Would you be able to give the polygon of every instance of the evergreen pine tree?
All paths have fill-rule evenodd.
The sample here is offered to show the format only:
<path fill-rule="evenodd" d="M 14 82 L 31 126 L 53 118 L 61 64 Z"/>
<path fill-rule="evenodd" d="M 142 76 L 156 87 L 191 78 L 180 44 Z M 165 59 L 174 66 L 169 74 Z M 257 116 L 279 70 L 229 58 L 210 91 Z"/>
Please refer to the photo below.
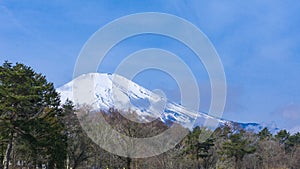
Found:
<path fill-rule="evenodd" d="M 258 135 L 260 139 L 260 140 L 269 139 L 273 136 L 272 135 L 270 131 L 269 131 L 267 127 L 266 127 L 258 133 Z"/>
<path fill-rule="evenodd" d="M 19 63 L 13 65 L 6 61 L 0 68 L 0 127 L 4 129 L 1 131 L 1 135 L 6 137 L 6 148 L 4 164 L 5 162 L 5 169 L 8 169 L 10 160 L 11 152 L 13 148 L 13 143 L 18 140 L 24 143 L 32 143 L 31 150 L 36 151 L 35 154 L 39 151 L 45 150 L 46 154 L 50 154 L 49 161 L 49 168 L 57 167 L 61 166 L 61 162 L 64 158 L 64 140 L 61 131 L 63 127 L 59 120 L 61 113 L 59 108 L 60 102 L 59 97 L 54 88 L 53 84 L 48 82 L 44 76 L 33 71 L 32 68 Z M 40 149 L 39 145 L 44 147 Z"/>
<path fill-rule="evenodd" d="M 244 131 L 240 131 L 237 133 L 232 134 L 229 136 L 229 140 L 223 143 L 223 146 L 224 152 L 229 158 L 234 157 L 235 161 L 235 168 L 239 169 L 240 167 L 241 169 L 241 163 L 245 155 L 248 154 L 254 153 L 256 149 L 255 146 L 250 145 L 250 143 L 248 139 L 244 137 Z"/>

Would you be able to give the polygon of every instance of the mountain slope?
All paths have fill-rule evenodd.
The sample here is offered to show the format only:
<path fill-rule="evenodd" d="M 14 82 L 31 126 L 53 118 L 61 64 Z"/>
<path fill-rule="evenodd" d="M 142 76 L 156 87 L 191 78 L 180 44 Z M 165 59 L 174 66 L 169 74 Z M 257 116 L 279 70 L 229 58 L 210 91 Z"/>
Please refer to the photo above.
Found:
<path fill-rule="evenodd" d="M 130 119 L 140 122 L 148 122 L 152 118 L 154 119 L 159 118 L 164 122 L 170 121 L 178 123 L 185 127 L 191 129 L 196 126 L 203 126 L 205 123 L 207 127 L 212 128 L 216 127 L 209 124 L 217 123 L 219 125 L 231 125 L 229 126 L 237 125 L 248 130 L 252 130 L 256 132 L 262 129 L 265 126 L 255 123 L 238 123 L 212 117 L 207 114 L 201 112 L 190 110 L 180 105 L 167 100 L 166 98 L 156 93 L 150 91 L 127 79 L 121 76 L 112 74 L 89 73 L 78 77 L 70 82 L 57 89 L 57 90 L 61 95 L 62 102 L 65 102 L 67 98 L 75 103 L 82 104 L 90 104 L 94 110 L 106 110 L 112 107 L 121 110 L 129 110 L 135 111 L 138 115 L 139 119 Z M 270 130 L 273 131 L 278 131 L 276 127 Z"/>

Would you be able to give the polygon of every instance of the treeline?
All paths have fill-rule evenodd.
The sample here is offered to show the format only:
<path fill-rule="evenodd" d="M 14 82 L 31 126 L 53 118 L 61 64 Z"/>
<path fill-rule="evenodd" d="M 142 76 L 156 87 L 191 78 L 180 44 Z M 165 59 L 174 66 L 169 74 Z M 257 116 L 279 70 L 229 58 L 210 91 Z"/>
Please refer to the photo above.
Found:
<path fill-rule="evenodd" d="M 98 147 L 97 152 L 90 152 L 90 158 L 87 159 L 86 163 L 82 163 L 81 168 L 151 168 L 155 169 L 159 168 L 164 169 L 184 168 L 207 169 L 226 169 L 230 168 L 241 169 L 292 169 L 296 169 L 300 168 L 300 132 L 292 135 L 285 130 L 281 130 L 273 136 L 267 128 L 262 129 L 259 133 L 248 132 L 236 126 L 222 126 L 213 131 L 206 128 L 197 127 L 190 131 L 184 139 L 172 149 L 164 153 L 154 157 L 149 158 L 133 159 L 116 156 L 109 153 Z M 95 133 L 98 130 L 95 116 L 104 116 L 105 120 L 115 129 L 121 133 L 131 137 L 142 138 L 154 136 L 168 129 L 170 125 L 177 125 L 170 123 L 166 124 L 158 120 L 145 124 L 136 123 L 128 120 L 117 110 L 111 109 L 107 112 L 92 112 L 91 116 L 87 115 L 88 109 L 82 109 L 76 111 L 78 115 L 83 113 L 91 120 L 87 120 L 87 123 L 91 123 L 96 125 L 92 125 Z M 130 113 L 131 118 L 138 117 L 134 112 L 125 112 Z M 110 137 L 105 135 L 101 135 L 98 137 Z M 183 128 L 177 130 L 188 130 Z"/>
<path fill-rule="evenodd" d="M 136 159 L 114 155 L 104 150 L 90 139 L 82 128 L 80 123 L 83 119 L 94 125 L 95 129 L 101 130 L 101 124 L 97 122 L 97 116 L 101 115 L 117 131 L 131 137 L 150 137 L 158 134 L 168 129 L 172 123 L 164 123 L 158 120 L 143 124 L 132 122 L 123 117 L 118 110 L 111 109 L 106 112 L 91 112 L 87 106 L 76 109 L 72 103 L 68 101 L 62 105 L 52 83 L 47 82 L 46 78 L 25 65 L 5 62 L 0 68 L 0 169 L 16 168 L 79 169 L 134 168 L 172 169 L 179 168 L 239 168 L 259 169 L 280 168 L 300 169 L 300 133 L 290 135 L 285 129 L 274 135 L 266 128 L 257 133 L 248 132 L 235 126 L 222 126 L 213 131 L 205 128 L 197 127 L 192 131 L 177 145 L 172 149 L 155 157 Z M 109 142 L 108 135 L 100 135 L 100 137 Z M 138 118 L 134 112 L 126 112 L 134 118 Z M 210 136 L 205 139 L 200 139 L 204 136 Z M 183 128 L 179 130 L 188 130 Z"/>

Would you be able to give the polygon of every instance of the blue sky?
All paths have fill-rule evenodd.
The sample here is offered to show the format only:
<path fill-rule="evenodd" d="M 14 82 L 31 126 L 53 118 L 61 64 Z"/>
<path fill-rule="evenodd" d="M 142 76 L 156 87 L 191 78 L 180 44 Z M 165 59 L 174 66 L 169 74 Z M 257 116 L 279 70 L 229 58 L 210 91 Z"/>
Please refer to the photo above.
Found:
<path fill-rule="evenodd" d="M 14 62 L 21 62 L 31 66 L 37 71 L 42 73 L 58 87 L 71 80 L 76 59 L 82 47 L 92 34 L 107 23 L 122 16 L 139 12 L 162 12 L 176 15 L 190 21 L 205 33 L 215 47 L 223 63 L 227 79 L 228 89 L 227 103 L 223 117 L 227 119 L 244 122 L 275 122 L 277 126 L 287 128 L 300 127 L 300 56 L 300 34 L 299 30 L 300 24 L 300 1 L 257 1 L 213 1 L 183 0 L 179 1 L 173 0 L 133 0 L 129 1 L 119 0 L 95 1 L 46 1 L 32 0 L 28 1 L 22 0 L 0 0 L 0 62 L 7 60 Z M 210 97 L 209 80 L 206 71 L 190 50 L 179 42 L 169 38 L 155 35 L 144 35 L 130 38 L 115 46 L 109 53 L 100 66 L 99 72 L 113 72 L 115 68 L 122 59 L 131 53 L 141 49 L 152 47 L 161 48 L 172 52 L 180 56 L 192 70 L 197 78 L 201 94 L 201 110 L 207 111 Z M 161 72 L 151 70 L 138 75 L 134 80 L 138 83 L 150 89 L 161 88 L 173 100 L 177 101 L 179 97 L 178 88 L 173 79 Z"/>

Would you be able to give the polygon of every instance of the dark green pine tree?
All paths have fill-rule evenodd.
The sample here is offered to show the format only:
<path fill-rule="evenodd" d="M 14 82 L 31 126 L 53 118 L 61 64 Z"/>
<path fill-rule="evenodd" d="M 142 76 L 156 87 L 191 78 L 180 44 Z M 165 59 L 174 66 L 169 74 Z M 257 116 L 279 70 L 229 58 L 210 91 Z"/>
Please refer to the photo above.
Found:
<path fill-rule="evenodd" d="M 289 132 L 288 132 L 285 130 L 280 130 L 275 136 L 276 139 L 278 140 L 280 144 L 284 144 L 289 137 L 290 136 Z"/>
<path fill-rule="evenodd" d="M 0 120 L 1 136 L 5 136 L 6 151 L 5 152 L 5 169 L 8 169 L 13 145 L 15 141 L 31 144 L 31 151 L 35 151 L 37 152 L 32 154 L 37 154 L 41 151 L 45 151 L 45 153 L 51 155 L 46 159 L 49 159 L 49 169 L 52 166 L 61 167 L 61 161 L 65 159 L 63 151 L 64 149 L 64 137 L 61 132 L 63 127 L 61 122 L 59 120 L 61 113 L 59 108 L 60 102 L 59 97 L 54 88 L 53 84 L 48 82 L 44 76 L 33 71 L 32 68 L 19 63 L 13 64 L 6 62 L 0 67 Z"/>
<path fill-rule="evenodd" d="M 210 151 L 211 149 L 214 145 L 214 143 L 216 139 L 211 137 L 207 139 L 203 142 L 199 142 L 197 146 L 198 150 L 197 153 L 198 151 L 198 156 L 203 159 L 203 167 L 206 169 L 210 167 L 210 165 L 209 167 L 210 162 L 209 160 L 212 155 L 213 155 L 211 151 Z"/>
<path fill-rule="evenodd" d="M 300 134 L 299 132 L 293 135 L 289 136 L 285 142 L 285 150 L 289 152 L 292 152 L 290 151 L 297 149 L 294 147 L 300 146 Z"/>
<path fill-rule="evenodd" d="M 266 126 L 265 128 L 261 130 L 258 134 L 258 137 L 261 139 L 259 140 L 263 140 L 272 138 L 272 134 L 271 133 Z"/>
<path fill-rule="evenodd" d="M 229 141 L 224 142 L 222 147 L 223 149 L 223 153 L 227 155 L 229 158 L 234 157 L 235 163 L 235 168 L 240 169 L 241 167 L 241 163 L 245 155 L 248 154 L 254 153 L 256 150 L 255 146 L 250 145 L 250 141 L 246 138 L 244 136 L 244 131 L 240 131 L 240 132 L 232 134 L 229 137 Z"/>
<path fill-rule="evenodd" d="M 200 153 L 197 152 L 198 150 L 197 146 L 199 142 L 199 136 L 201 132 L 201 130 L 199 126 L 198 126 L 194 128 L 193 131 L 188 134 L 186 140 L 186 145 L 187 145 L 183 153 L 189 157 L 189 158 L 198 160 L 199 158 L 198 154 Z"/>
<path fill-rule="evenodd" d="M 204 135 L 211 135 L 212 133 L 213 132 L 205 128 L 201 128 L 198 126 L 194 128 L 192 132 L 191 131 L 187 137 L 186 144 L 188 145 L 184 151 L 185 155 L 186 154 L 192 159 L 198 160 L 197 161 L 198 168 L 201 168 L 202 165 L 204 168 L 208 168 L 210 164 L 210 157 L 214 154 L 212 154 L 211 150 L 214 145 L 215 139 L 211 137 L 208 138 L 203 141 L 199 138 L 204 137 L 206 136 Z M 202 158 L 203 162 L 201 163 L 200 161 Z"/>

